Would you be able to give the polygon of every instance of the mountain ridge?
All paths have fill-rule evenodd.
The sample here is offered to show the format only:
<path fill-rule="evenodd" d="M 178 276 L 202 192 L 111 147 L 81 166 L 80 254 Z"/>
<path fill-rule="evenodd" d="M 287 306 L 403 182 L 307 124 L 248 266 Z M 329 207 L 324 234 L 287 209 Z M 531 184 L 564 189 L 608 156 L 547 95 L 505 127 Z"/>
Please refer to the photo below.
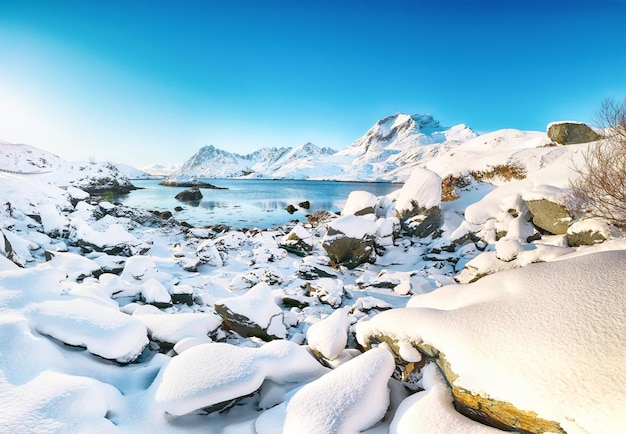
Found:
<path fill-rule="evenodd" d="M 181 169 L 172 174 L 173 178 L 201 177 L 208 178 L 242 178 L 299 179 L 350 181 L 383 181 L 400 182 L 406 179 L 411 168 L 420 163 L 425 156 L 433 157 L 439 154 L 440 150 L 476 137 L 476 133 L 464 124 L 444 128 L 431 114 L 415 114 L 395 113 L 377 121 L 364 135 L 345 148 L 338 150 L 307 143 L 294 148 L 262 148 L 249 154 L 243 155 L 229 152 L 210 145 L 202 147 L 182 165 Z"/>

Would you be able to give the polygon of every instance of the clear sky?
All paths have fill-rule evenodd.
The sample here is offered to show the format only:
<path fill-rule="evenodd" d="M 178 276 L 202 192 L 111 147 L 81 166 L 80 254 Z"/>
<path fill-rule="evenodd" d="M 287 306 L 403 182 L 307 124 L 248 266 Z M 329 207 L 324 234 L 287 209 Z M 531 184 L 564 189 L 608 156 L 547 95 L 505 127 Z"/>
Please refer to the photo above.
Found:
<path fill-rule="evenodd" d="M 200 147 L 211 144 L 231 152 L 247 153 L 266 146 L 296 146 L 307 142 L 340 149 L 364 134 L 378 119 L 395 112 L 431 113 L 445 125 L 464 123 L 480 133 L 506 128 L 544 131 L 548 122 L 566 119 L 591 121 L 603 98 L 626 98 L 626 0 L 435 1 L 367 0 L 354 1 L 126 0 L 86 1 L 0 0 L 0 139 L 40 147 L 69 160 L 112 160 L 142 167 L 154 163 L 182 163 Z"/>

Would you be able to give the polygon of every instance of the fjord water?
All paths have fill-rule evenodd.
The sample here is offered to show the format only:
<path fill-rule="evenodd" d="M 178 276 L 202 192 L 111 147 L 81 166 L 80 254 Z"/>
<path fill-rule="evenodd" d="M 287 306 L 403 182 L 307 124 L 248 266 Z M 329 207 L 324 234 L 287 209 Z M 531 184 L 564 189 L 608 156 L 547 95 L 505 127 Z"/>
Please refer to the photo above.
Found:
<path fill-rule="evenodd" d="M 236 228 L 271 228 L 296 220 L 306 222 L 306 215 L 321 210 L 333 212 L 341 211 L 350 193 L 356 190 L 368 191 L 377 196 L 385 195 L 400 188 L 402 184 L 382 183 L 288 180 L 204 179 L 217 187 L 225 187 L 227 190 L 201 189 L 203 197 L 198 203 L 182 202 L 175 199 L 176 194 L 186 189 L 179 187 L 165 187 L 159 185 L 160 180 L 138 180 L 132 181 L 139 189 L 117 199 L 125 205 L 150 210 L 171 211 L 177 220 L 186 222 L 196 227 L 224 224 Z M 308 210 L 299 208 L 298 203 L 309 200 L 311 206 Z M 284 209 L 289 205 L 293 205 L 298 209 L 294 214 L 290 214 Z M 182 206 L 182 211 L 173 211 L 178 206 Z"/>

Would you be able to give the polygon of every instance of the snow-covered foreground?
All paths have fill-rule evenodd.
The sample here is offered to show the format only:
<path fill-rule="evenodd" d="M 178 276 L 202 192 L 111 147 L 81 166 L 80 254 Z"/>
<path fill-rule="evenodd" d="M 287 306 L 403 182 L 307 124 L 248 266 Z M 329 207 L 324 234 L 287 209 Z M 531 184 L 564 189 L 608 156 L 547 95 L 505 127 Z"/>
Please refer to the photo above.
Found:
<path fill-rule="evenodd" d="M 202 228 L 191 229 L 140 210 L 93 200 L 79 188 L 54 185 L 55 176 L 0 174 L 0 432 L 79 432 L 346 433 L 478 433 L 499 431 L 483 423 L 529 432 L 620 433 L 626 424 L 626 373 L 626 240 L 603 221 L 557 218 L 566 228 L 557 236 L 536 228 L 540 220 L 528 210 L 535 202 L 566 204 L 568 163 L 585 145 L 546 147 L 540 133 L 520 134 L 504 131 L 458 143 L 455 153 L 466 163 L 439 155 L 424 169 L 415 169 L 401 191 L 383 198 L 357 191 L 348 197 L 342 216 L 330 215 L 308 224 L 242 232 Z M 512 161 L 525 165 L 526 178 L 506 182 L 496 177 L 485 183 L 470 179 L 456 186 L 457 200 L 442 202 L 441 178 Z M 597 236 L 589 245 L 573 247 L 575 236 L 586 233 Z"/>

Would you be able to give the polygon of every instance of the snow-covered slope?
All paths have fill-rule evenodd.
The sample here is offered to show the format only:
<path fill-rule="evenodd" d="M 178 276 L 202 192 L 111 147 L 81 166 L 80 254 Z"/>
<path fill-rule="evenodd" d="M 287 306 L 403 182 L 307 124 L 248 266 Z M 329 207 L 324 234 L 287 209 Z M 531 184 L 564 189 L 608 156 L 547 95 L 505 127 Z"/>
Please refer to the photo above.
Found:
<path fill-rule="evenodd" d="M 172 175 L 176 177 L 187 177 L 191 176 L 212 178 L 227 177 L 250 177 L 280 179 L 303 179 L 357 181 L 403 181 L 407 179 L 412 169 L 448 149 L 468 140 L 476 137 L 476 133 L 464 125 L 458 125 L 451 128 L 442 127 L 431 115 L 410 115 L 398 113 L 380 120 L 362 137 L 349 146 L 338 152 L 328 148 L 321 148 L 310 143 L 293 148 L 265 148 L 248 155 L 235 154 L 206 145 L 184 163 L 181 169 Z"/>
<path fill-rule="evenodd" d="M 98 193 L 109 191 L 116 193 L 126 193 L 135 188 L 127 176 L 114 165 L 107 162 L 98 163 L 92 162 L 68 162 L 49 152 L 28 145 L 11 143 L 4 141 L 0 141 L 0 172 L 11 173 L 27 176 L 35 176 L 57 186 L 66 187 L 70 186 L 79 188 L 92 193 Z"/>

